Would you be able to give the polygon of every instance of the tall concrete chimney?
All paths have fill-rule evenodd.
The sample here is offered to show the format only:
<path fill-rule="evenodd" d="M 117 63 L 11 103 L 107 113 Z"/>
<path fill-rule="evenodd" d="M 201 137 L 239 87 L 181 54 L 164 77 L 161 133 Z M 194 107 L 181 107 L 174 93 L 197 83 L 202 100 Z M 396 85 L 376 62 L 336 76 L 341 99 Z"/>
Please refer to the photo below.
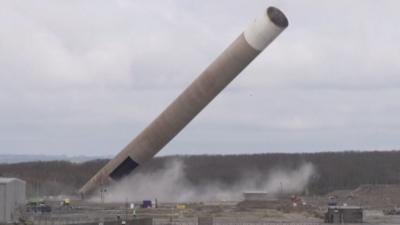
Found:
<path fill-rule="evenodd" d="M 151 123 L 134 139 L 114 158 L 110 161 L 81 188 L 80 192 L 83 196 L 93 192 L 96 188 L 114 181 L 117 181 L 129 174 L 138 166 L 150 159 L 157 153 L 170 141 L 209 103 L 261 52 L 288 26 L 288 21 L 284 14 L 278 9 L 274 7 L 269 7 L 261 16 L 254 20 L 246 30 L 218 57 L 176 99 Z"/>

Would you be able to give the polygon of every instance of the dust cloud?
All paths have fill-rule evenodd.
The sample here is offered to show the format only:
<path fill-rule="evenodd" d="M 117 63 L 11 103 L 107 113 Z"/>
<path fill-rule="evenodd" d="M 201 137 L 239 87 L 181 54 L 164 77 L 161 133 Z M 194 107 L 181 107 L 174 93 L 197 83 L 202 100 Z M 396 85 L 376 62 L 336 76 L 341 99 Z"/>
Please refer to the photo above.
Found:
<path fill-rule="evenodd" d="M 194 185 L 190 183 L 185 174 L 185 164 L 179 160 L 174 160 L 165 168 L 149 173 L 135 173 L 119 182 L 108 188 L 104 198 L 104 202 L 117 202 L 149 200 L 157 198 L 161 202 L 184 202 L 207 201 L 237 201 L 242 199 L 242 193 L 245 191 L 258 191 L 267 192 L 273 195 L 298 193 L 304 191 L 308 183 L 315 173 L 315 167 L 310 163 L 304 163 L 294 170 L 281 169 L 277 168 L 272 170 L 266 174 L 259 171 L 250 171 L 245 174 L 236 182 L 232 185 L 224 184 L 220 182 L 212 182 L 200 185 Z M 99 199 L 99 196 L 95 196 L 93 200 Z"/>

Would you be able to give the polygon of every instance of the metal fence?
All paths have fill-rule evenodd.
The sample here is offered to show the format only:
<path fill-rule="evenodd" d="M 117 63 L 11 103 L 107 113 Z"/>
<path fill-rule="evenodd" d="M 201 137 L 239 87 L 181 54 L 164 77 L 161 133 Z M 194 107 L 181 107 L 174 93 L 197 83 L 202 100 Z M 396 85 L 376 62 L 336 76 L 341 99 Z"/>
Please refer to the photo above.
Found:
<path fill-rule="evenodd" d="M 218 220 L 218 218 L 206 217 L 207 218 L 201 217 L 178 219 L 164 219 L 142 218 L 128 218 L 128 220 L 121 219 L 117 220 L 114 218 L 104 218 L 100 220 L 98 218 L 82 217 L 59 218 L 48 216 L 43 216 L 37 217 L 33 220 L 33 225 L 125 225 L 190 225 L 320 225 L 324 223 L 310 223 L 304 222 L 300 223 L 292 222 L 280 222 L 258 221 L 240 221 L 242 220 L 230 221 Z"/>

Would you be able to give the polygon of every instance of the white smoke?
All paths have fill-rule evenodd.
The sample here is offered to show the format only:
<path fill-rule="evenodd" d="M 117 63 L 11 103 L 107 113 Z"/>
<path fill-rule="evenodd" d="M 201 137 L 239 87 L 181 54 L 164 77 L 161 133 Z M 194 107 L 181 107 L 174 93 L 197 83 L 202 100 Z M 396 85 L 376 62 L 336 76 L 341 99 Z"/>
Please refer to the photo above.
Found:
<path fill-rule="evenodd" d="M 315 173 L 314 166 L 310 163 L 305 163 L 294 170 L 276 169 L 267 174 L 256 171 L 249 172 L 240 179 L 233 185 L 228 185 L 217 182 L 211 182 L 204 185 L 196 186 L 190 183 L 184 174 L 185 166 L 182 161 L 176 160 L 168 164 L 168 168 L 166 168 L 149 173 L 135 173 L 116 184 L 110 187 L 105 195 L 105 202 L 111 202 L 138 201 L 145 199 L 157 199 L 163 202 L 184 202 L 207 201 L 218 201 L 222 200 L 229 201 L 236 201 L 241 200 L 243 191 L 260 191 L 267 192 L 273 195 L 281 193 L 287 194 L 303 192 L 311 178 Z M 93 200 L 100 198 L 97 195 Z"/>
<path fill-rule="evenodd" d="M 277 193 L 281 191 L 284 193 L 288 193 L 303 192 L 310 180 L 315 174 L 315 170 L 314 166 L 310 163 L 305 163 L 295 170 L 276 170 L 271 173 L 268 178 L 264 184 L 264 188 L 267 192 L 272 193 Z"/>

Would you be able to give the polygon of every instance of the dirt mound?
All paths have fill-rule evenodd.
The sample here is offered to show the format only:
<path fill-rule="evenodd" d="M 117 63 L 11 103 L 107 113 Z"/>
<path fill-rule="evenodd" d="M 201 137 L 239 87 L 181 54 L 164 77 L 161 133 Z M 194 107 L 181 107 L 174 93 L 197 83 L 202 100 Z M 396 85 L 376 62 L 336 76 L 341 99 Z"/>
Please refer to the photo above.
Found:
<path fill-rule="evenodd" d="M 369 185 L 362 185 L 360 186 L 356 189 L 353 192 L 354 195 L 364 196 L 371 195 L 400 195 L 400 185 L 387 185 L 381 184 L 377 185 L 373 185 L 367 184 Z"/>
<path fill-rule="evenodd" d="M 372 185 L 368 184 L 366 185 L 362 185 L 357 188 L 353 190 L 342 190 L 331 192 L 327 197 L 335 197 L 338 204 L 340 205 L 344 204 L 353 205 L 358 205 L 367 208 L 391 208 L 395 207 L 400 206 L 400 185 Z"/>

